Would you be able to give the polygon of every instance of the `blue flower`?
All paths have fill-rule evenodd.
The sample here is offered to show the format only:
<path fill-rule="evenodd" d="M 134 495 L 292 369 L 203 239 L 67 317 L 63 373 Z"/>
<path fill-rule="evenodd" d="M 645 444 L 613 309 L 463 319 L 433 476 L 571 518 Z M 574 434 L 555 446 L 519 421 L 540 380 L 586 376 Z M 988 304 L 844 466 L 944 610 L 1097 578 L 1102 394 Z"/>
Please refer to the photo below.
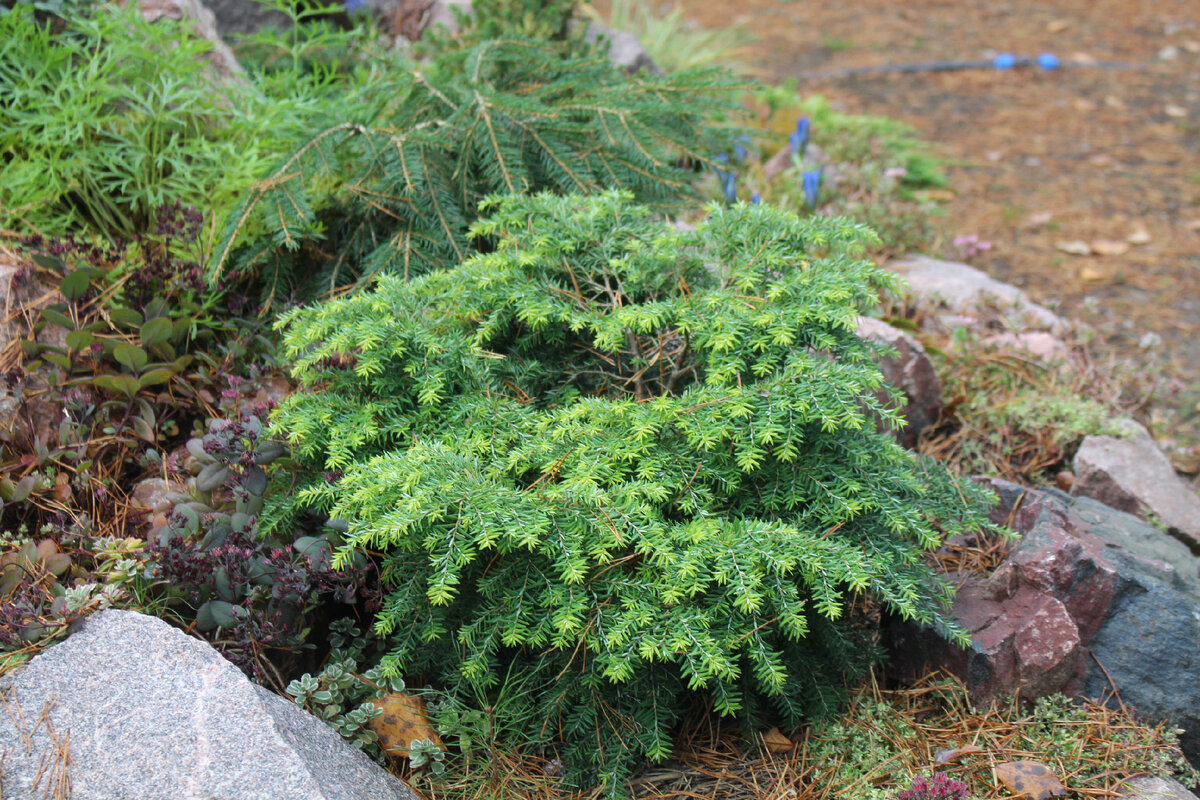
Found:
<path fill-rule="evenodd" d="M 737 163 L 744 163 L 748 157 L 749 153 L 747 145 L 751 144 L 751 139 L 749 135 L 741 135 L 735 138 L 734 157 Z"/>
<path fill-rule="evenodd" d="M 736 202 L 736 177 L 733 171 L 718 167 L 714 171 L 722 191 L 726 203 L 729 204 Z M 725 165 L 729 165 L 729 158 L 728 154 L 723 153 L 714 157 L 714 161 Z"/>
<path fill-rule="evenodd" d="M 751 197 L 750 202 L 752 204 L 761 204 L 762 200 L 759 192 L 754 192 Z"/>
<path fill-rule="evenodd" d="M 814 171 L 807 171 L 802 174 L 803 190 L 806 203 L 810 209 L 815 208 L 818 198 L 822 174 L 822 168 Z"/>
<path fill-rule="evenodd" d="M 1016 60 L 1014 55 L 1010 53 L 1001 53 L 994 58 L 993 65 L 997 70 L 1006 70 L 1014 68 L 1016 64 Z"/>
<path fill-rule="evenodd" d="M 1057 69 L 1060 65 L 1060 62 L 1058 58 L 1055 54 L 1047 52 L 1039 55 L 1037 61 L 1040 67 L 1045 70 L 1050 71 Z"/>
<path fill-rule="evenodd" d="M 792 155 L 802 158 L 808 143 L 809 139 L 811 124 L 809 118 L 800 118 L 797 122 L 796 130 L 790 135 L 791 147 Z"/>
<path fill-rule="evenodd" d="M 367 7 L 367 0 L 343 0 L 343 4 L 345 9 L 348 14 L 353 14 Z"/>
<path fill-rule="evenodd" d="M 731 205 L 737 201 L 736 180 L 736 175 L 732 172 L 726 172 L 722 180 L 722 185 L 724 198 L 726 205 Z"/>

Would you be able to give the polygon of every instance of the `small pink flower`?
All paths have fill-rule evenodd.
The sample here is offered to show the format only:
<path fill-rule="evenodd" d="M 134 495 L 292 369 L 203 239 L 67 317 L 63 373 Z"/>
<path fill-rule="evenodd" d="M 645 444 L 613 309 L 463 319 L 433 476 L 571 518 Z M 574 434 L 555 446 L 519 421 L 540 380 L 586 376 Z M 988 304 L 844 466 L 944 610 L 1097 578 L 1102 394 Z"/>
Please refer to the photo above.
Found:
<path fill-rule="evenodd" d="M 976 235 L 973 234 L 956 237 L 953 241 L 953 245 L 960 250 L 963 258 L 968 260 L 981 253 L 992 249 L 992 243 L 986 240 L 982 240 Z"/>

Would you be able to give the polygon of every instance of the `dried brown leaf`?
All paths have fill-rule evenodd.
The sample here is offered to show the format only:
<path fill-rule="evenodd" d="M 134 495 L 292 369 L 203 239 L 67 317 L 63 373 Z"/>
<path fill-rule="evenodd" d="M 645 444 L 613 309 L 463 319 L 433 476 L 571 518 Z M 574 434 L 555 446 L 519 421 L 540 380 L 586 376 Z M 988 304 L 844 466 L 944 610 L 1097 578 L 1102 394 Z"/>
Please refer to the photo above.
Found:
<path fill-rule="evenodd" d="M 1090 247 L 1093 254 L 1104 256 L 1117 256 L 1122 255 L 1129 251 L 1131 246 L 1128 242 L 1117 240 L 1096 240 L 1091 243 Z"/>
<path fill-rule="evenodd" d="M 763 743 L 768 752 L 775 754 L 782 754 L 791 751 L 795 744 L 780 731 L 778 727 L 774 727 L 762 735 Z"/>
<path fill-rule="evenodd" d="M 1126 241 L 1134 245 L 1142 245 L 1150 243 L 1152 240 L 1151 234 L 1144 228 L 1135 228 L 1126 238 Z"/>
<path fill-rule="evenodd" d="M 1035 761 L 1017 761 L 999 764 L 994 769 L 995 777 L 1018 798 L 1027 798 L 1031 800 L 1044 800 L 1048 798 L 1065 795 L 1067 790 L 1061 782 L 1046 765 Z"/>
<path fill-rule="evenodd" d="M 390 755 L 408 756 L 410 743 L 417 739 L 429 739 L 441 749 L 445 749 L 440 737 L 430 722 L 424 699 L 400 693 L 394 693 L 370 702 L 383 709 L 383 713 L 369 723 L 368 727 L 378 735 L 382 749 Z"/>
<path fill-rule="evenodd" d="M 1062 252 L 1074 255 L 1091 255 L 1092 249 L 1088 243 L 1081 240 L 1073 240 L 1069 241 L 1059 242 L 1055 245 L 1058 250 Z"/>

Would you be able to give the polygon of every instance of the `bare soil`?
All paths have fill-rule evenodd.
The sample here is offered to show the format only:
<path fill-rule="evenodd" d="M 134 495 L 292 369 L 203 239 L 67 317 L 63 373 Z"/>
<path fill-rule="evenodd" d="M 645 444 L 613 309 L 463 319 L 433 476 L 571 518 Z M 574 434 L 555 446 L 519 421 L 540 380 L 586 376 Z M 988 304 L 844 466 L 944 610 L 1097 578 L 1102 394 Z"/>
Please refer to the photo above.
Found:
<path fill-rule="evenodd" d="M 765 80 L 780 81 L 797 76 L 800 94 L 822 94 L 847 111 L 891 116 L 912 123 L 948 162 L 954 197 L 946 202 L 948 237 L 974 234 L 994 245 L 971 263 L 1025 290 L 1036 300 L 1095 326 L 1101 335 L 1096 349 L 1134 372 L 1163 368 L 1163 404 L 1157 435 L 1197 441 L 1200 434 L 1200 2 L 1190 0 L 742 0 L 734 6 L 722 0 L 681 0 L 687 16 L 707 28 L 742 22 L 758 35 L 757 61 Z M 830 77 L 828 72 L 868 66 L 945 60 L 989 59 L 1002 51 L 1025 57 L 1051 51 L 1067 64 L 1055 71 L 1027 68 Z M 1118 242 L 1119 255 L 1071 255 L 1058 246 L 1071 242 Z M 1122 62 L 1124 69 L 1071 65 L 1072 61 Z"/>

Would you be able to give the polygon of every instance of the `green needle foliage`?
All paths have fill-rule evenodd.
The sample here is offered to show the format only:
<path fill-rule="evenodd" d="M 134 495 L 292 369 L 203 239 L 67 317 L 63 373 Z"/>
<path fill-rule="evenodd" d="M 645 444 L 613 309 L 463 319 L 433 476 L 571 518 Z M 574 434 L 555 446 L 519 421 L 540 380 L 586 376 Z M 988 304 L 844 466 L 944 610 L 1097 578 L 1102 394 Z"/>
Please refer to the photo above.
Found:
<path fill-rule="evenodd" d="M 637 757 L 667 758 L 675 724 L 699 692 L 722 714 L 775 712 L 790 722 L 834 709 L 839 691 L 874 655 L 855 627 L 867 596 L 905 617 L 937 622 L 949 593 L 921 558 L 946 532 L 984 525 L 982 493 L 921 462 L 876 430 L 873 414 L 893 418 L 874 398 L 882 382 L 873 347 L 855 336 L 854 322 L 895 279 L 855 254 L 872 235 L 860 225 L 817 217 L 804 220 L 766 205 L 716 208 L 697 232 L 678 232 L 617 191 L 591 197 L 542 195 L 491 200 L 472 233 L 494 243 L 493 251 L 412 281 L 387 275 L 371 291 L 287 313 L 280 323 L 303 390 L 285 400 L 273 422 L 315 474 L 291 502 L 346 519 L 350 532 L 335 561 L 348 563 L 358 549 L 380 554 L 388 596 L 374 628 L 389 644 L 384 670 L 432 681 L 462 695 L 495 687 L 510 670 L 537 688 L 533 713 L 507 723 L 528 739 L 558 739 L 579 780 L 602 779 L 614 792 Z"/>
<path fill-rule="evenodd" d="M 557 44 L 506 38 L 442 53 L 417 71 L 394 69 L 375 84 L 360 105 L 323 127 L 252 190 L 230 219 L 214 262 L 218 276 L 231 265 L 260 275 L 269 293 L 296 287 L 310 296 L 379 272 L 396 272 L 408 277 L 457 264 L 472 253 L 468 230 L 482 198 L 493 193 L 590 193 L 606 188 L 627 188 L 643 202 L 673 203 L 690 194 L 689 173 L 679 167 L 680 161 L 707 162 L 719 132 L 706 125 L 718 111 L 732 112 L 731 80 L 721 71 L 695 71 L 668 78 L 624 75 L 601 56 L 563 56 Z"/>

